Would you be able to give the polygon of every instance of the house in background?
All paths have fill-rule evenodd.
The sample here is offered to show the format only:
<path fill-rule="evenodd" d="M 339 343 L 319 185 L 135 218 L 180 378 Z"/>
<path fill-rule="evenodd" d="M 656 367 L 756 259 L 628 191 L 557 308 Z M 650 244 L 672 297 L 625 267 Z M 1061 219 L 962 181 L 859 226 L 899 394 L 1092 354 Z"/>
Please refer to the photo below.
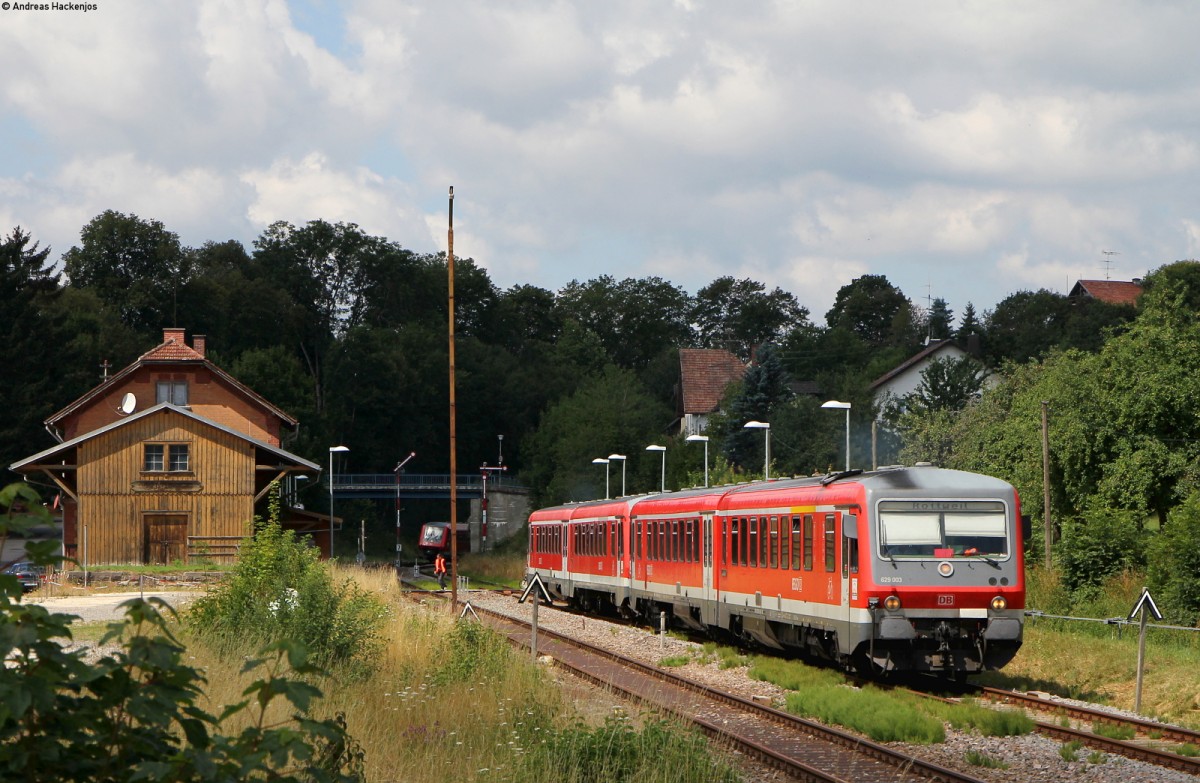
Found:
<path fill-rule="evenodd" d="M 1080 280 L 1072 287 L 1067 299 L 1080 299 L 1091 298 L 1111 304 L 1135 306 L 1138 298 L 1143 291 L 1140 278 L 1132 281 L 1091 280 Z"/>
<path fill-rule="evenodd" d="M 290 487 L 297 476 L 315 477 L 321 466 L 283 450 L 280 436 L 298 422 L 205 358 L 205 337 L 197 335 L 188 347 L 183 329 L 164 329 L 164 342 L 46 420 L 47 429 L 63 442 L 10 466 L 25 477 L 50 480 L 63 494 L 63 554 L 86 564 L 144 564 L 199 561 L 228 562 L 235 560 L 240 543 L 251 534 L 254 514 L 265 512 L 265 498 L 275 483 Z M 330 518 L 284 509 L 284 526 L 312 535 L 315 544 L 328 553 Z"/>
<path fill-rule="evenodd" d="M 748 367 L 731 352 L 720 349 L 680 349 L 680 379 L 676 394 L 678 420 L 680 424 L 679 432 L 684 435 L 701 434 L 707 429 L 708 416 L 718 410 L 726 389 L 731 383 L 741 380 Z"/>
<path fill-rule="evenodd" d="M 951 339 L 932 341 L 922 350 L 895 367 L 873 382 L 868 388 L 877 411 L 882 412 L 890 400 L 901 400 L 909 394 L 916 391 L 922 383 L 922 373 L 937 359 L 954 360 L 973 355 Z"/>

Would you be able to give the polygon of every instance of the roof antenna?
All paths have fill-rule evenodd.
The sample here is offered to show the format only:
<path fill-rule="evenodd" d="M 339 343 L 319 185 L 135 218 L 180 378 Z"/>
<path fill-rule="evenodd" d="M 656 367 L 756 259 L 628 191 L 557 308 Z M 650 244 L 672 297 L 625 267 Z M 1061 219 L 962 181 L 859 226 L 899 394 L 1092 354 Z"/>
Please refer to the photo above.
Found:
<path fill-rule="evenodd" d="M 1105 266 L 1105 279 L 1106 281 L 1111 279 L 1111 274 L 1112 256 L 1121 254 L 1119 252 L 1104 250 L 1100 252 L 1106 256 L 1104 260 Z"/>

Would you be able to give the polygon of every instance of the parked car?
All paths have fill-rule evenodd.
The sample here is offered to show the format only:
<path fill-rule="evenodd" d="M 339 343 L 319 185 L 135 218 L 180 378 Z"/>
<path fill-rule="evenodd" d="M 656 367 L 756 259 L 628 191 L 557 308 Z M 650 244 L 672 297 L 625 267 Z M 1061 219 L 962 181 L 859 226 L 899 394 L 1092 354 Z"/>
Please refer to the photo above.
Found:
<path fill-rule="evenodd" d="M 44 567 L 27 562 L 18 562 L 5 569 L 2 573 L 15 576 L 21 585 L 23 592 L 30 592 L 40 587 L 45 571 Z"/>

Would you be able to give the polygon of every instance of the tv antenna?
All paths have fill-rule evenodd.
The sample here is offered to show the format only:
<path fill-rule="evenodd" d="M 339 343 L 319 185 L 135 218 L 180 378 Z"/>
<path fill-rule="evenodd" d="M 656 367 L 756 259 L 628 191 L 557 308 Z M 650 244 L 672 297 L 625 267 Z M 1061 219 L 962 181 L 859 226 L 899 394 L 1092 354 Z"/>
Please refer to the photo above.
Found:
<path fill-rule="evenodd" d="M 1104 260 L 1105 266 L 1105 280 L 1111 280 L 1111 266 L 1113 262 L 1112 256 L 1119 255 L 1121 254 L 1116 251 L 1112 251 L 1102 250 L 1102 254 L 1106 256 Z"/>

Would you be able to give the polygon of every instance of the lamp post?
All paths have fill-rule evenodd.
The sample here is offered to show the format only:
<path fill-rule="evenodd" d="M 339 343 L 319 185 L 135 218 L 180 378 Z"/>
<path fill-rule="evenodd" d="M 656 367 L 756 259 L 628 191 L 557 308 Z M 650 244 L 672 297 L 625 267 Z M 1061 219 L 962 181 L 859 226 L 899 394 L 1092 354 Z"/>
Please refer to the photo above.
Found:
<path fill-rule="evenodd" d="M 329 559 L 333 561 L 334 555 L 334 454 L 349 452 L 349 448 L 343 445 L 329 447 L 330 467 L 329 483 L 330 493 L 330 510 L 329 533 Z"/>
<path fill-rule="evenodd" d="M 609 460 L 602 458 L 596 458 L 592 460 L 593 464 L 605 464 L 606 482 L 606 490 L 605 499 L 609 499 L 610 495 L 609 484 Z"/>
<path fill-rule="evenodd" d="M 704 442 L 704 485 L 707 489 L 709 485 L 708 460 L 708 445 L 709 437 L 704 435 L 695 434 L 687 436 L 686 442 Z"/>
<path fill-rule="evenodd" d="M 626 455 L 618 454 L 609 454 L 608 461 L 620 461 L 622 465 L 622 488 L 621 497 L 626 497 L 626 472 L 625 468 L 626 460 Z"/>
<path fill-rule="evenodd" d="M 764 462 L 764 480 L 769 480 L 770 446 L 770 423 L 757 421 L 752 420 L 744 424 L 744 428 L 753 429 L 760 429 L 764 430 L 765 437 Z"/>
<path fill-rule="evenodd" d="M 830 409 L 844 409 L 846 413 L 845 416 L 845 470 L 850 471 L 850 412 L 852 404 L 848 402 L 842 402 L 835 400 L 830 400 L 823 403 L 820 407 Z"/>
<path fill-rule="evenodd" d="M 666 447 L 661 445 L 651 445 L 646 447 L 645 451 L 657 452 L 661 452 L 662 456 L 662 463 L 661 474 L 660 491 L 665 493 L 665 459 Z"/>

